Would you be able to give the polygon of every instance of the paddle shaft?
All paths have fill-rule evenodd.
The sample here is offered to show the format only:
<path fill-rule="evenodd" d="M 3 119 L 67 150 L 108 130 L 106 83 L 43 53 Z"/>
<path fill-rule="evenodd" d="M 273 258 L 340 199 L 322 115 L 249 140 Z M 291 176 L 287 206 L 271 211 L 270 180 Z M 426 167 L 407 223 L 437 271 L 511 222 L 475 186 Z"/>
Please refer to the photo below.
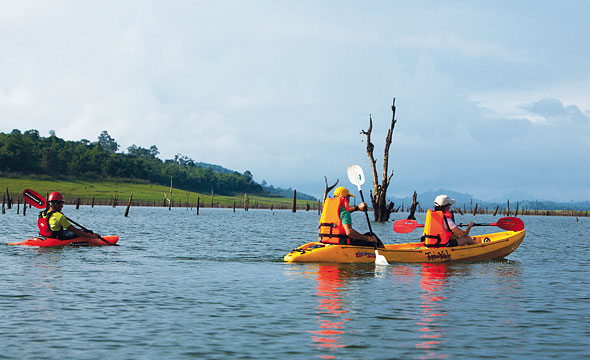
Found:
<path fill-rule="evenodd" d="M 365 206 L 364 213 L 366 218 L 370 233 L 370 235 L 374 235 L 373 231 L 372 230 L 371 224 L 369 219 L 368 212 L 367 208 Z M 362 190 L 359 185 L 358 189 L 361 197 L 361 201 L 364 203 L 365 202 Z"/>
<path fill-rule="evenodd" d="M 518 218 L 514 217 L 506 217 L 498 220 L 497 222 L 488 224 L 482 223 L 474 223 L 473 226 L 497 226 L 504 230 L 517 231 L 524 229 L 524 225 L 522 221 Z M 397 220 L 394 224 L 393 228 L 395 232 L 402 233 L 406 233 L 410 232 L 414 230 L 418 227 L 423 227 L 423 224 L 419 224 L 414 220 Z M 456 226 L 468 226 L 462 223 Z"/>
<path fill-rule="evenodd" d="M 88 233 L 93 233 L 92 231 L 88 229 L 76 222 L 67 217 L 65 218 L 73 224 L 77 226 L 84 231 Z M 111 243 L 105 239 L 100 236 L 98 238 L 107 244 L 113 246 L 118 246 L 118 244 L 115 244 Z"/>

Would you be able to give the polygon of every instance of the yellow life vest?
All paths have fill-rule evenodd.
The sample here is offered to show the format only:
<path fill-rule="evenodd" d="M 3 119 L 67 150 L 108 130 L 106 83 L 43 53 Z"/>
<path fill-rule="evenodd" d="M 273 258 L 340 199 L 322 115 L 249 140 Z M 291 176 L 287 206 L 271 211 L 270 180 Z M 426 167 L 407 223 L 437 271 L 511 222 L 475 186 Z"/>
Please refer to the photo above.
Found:
<path fill-rule="evenodd" d="M 423 235 L 421 239 L 424 242 L 426 247 L 447 247 L 453 231 L 448 230 L 448 223 L 447 219 L 451 218 L 450 212 L 434 211 L 428 209 L 426 216 Z M 447 229 L 445 228 L 443 223 L 447 223 Z"/>
<path fill-rule="evenodd" d="M 319 224 L 319 242 L 333 244 L 347 244 L 351 241 L 347 236 L 339 215 L 340 209 L 343 207 L 348 210 L 348 201 L 343 197 L 338 197 L 336 198 L 328 198 L 325 200 Z"/>

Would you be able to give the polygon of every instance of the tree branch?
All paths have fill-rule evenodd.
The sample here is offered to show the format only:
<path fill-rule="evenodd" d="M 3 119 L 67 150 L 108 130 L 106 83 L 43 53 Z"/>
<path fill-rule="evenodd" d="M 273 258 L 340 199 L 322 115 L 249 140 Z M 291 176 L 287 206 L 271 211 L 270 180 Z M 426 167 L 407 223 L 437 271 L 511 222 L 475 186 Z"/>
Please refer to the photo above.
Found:
<path fill-rule="evenodd" d="M 325 190 L 323 199 L 324 203 L 326 199 L 329 192 L 338 184 L 339 180 L 338 178 L 335 183 L 331 186 L 328 186 L 327 178 L 328 177 L 324 176 L 325 180 Z"/>

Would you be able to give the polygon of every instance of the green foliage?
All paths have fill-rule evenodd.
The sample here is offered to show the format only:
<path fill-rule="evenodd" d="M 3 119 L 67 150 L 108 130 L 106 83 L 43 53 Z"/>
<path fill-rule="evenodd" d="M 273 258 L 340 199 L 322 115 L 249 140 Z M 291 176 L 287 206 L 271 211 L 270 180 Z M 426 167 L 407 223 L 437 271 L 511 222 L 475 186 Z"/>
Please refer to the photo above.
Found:
<path fill-rule="evenodd" d="M 103 131 L 96 142 L 92 143 L 84 139 L 80 141 L 66 141 L 54 135 L 42 138 L 37 130 L 29 130 L 23 133 L 16 129 L 8 134 L 0 132 L 0 171 L 8 174 L 43 175 L 58 179 L 74 178 L 103 179 L 107 178 L 142 180 L 169 187 L 171 177 L 175 187 L 188 191 L 210 193 L 212 189 L 215 194 L 229 195 L 241 193 L 264 194 L 263 187 L 253 181 L 253 175 L 248 171 L 243 174 L 237 172 L 229 173 L 214 172 L 211 168 L 203 169 L 194 160 L 179 154 L 174 158 L 163 161 L 156 157 L 160 153 L 155 145 L 147 149 L 133 145 L 128 148 L 128 153 L 116 153 L 119 146 L 107 131 Z"/>
<path fill-rule="evenodd" d="M 50 192 L 58 190 L 64 195 L 67 205 L 75 204 L 77 198 L 81 198 L 82 204 L 89 205 L 94 198 L 95 204 L 111 204 L 114 197 L 118 197 L 120 205 L 126 205 L 131 191 L 133 195 L 134 204 L 168 206 L 164 199 L 170 198 L 169 185 L 160 185 L 136 180 L 132 182 L 112 179 L 90 180 L 59 180 L 46 176 L 22 176 L 0 177 L 0 189 L 8 189 L 13 199 L 18 199 L 25 188 L 33 189 L 46 197 Z M 211 201 L 210 189 L 203 193 L 191 192 L 174 188 L 171 197 L 175 205 L 187 206 L 187 203 L 195 207 L 199 198 L 201 206 L 209 206 Z M 292 199 L 286 198 L 248 194 L 252 208 L 257 204 L 263 208 L 290 209 Z M 215 194 L 213 201 L 216 206 L 222 207 L 243 206 L 244 194 L 237 194 L 230 196 Z M 300 201 L 298 205 L 300 209 L 305 208 L 307 203 Z M 309 204 L 314 206 L 315 202 Z"/>
<path fill-rule="evenodd" d="M 103 148 L 112 153 L 115 153 L 119 148 L 119 146 L 114 139 L 110 136 L 106 130 L 104 130 L 98 137 L 98 142 Z"/>

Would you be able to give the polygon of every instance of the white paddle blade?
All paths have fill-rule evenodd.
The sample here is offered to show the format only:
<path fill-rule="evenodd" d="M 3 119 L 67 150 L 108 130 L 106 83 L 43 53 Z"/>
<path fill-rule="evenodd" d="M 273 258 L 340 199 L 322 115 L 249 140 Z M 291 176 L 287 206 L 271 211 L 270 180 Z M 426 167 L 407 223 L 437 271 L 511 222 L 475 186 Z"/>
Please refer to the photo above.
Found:
<path fill-rule="evenodd" d="M 347 173 L 349 180 L 352 184 L 357 185 L 358 189 L 360 189 L 362 184 L 364 184 L 365 180 L 364 175 L 362 168 L 358 165 L 352 165 L 347 168 Z"/>
<path fill-rule="evenodd" d="M 375 260 L 375 264 L 378 265 L 389 265 L 389 264 L 384 256 L 379 254 L 378 250 L 376 248 L 375 253 L 376 257 Z"/>

